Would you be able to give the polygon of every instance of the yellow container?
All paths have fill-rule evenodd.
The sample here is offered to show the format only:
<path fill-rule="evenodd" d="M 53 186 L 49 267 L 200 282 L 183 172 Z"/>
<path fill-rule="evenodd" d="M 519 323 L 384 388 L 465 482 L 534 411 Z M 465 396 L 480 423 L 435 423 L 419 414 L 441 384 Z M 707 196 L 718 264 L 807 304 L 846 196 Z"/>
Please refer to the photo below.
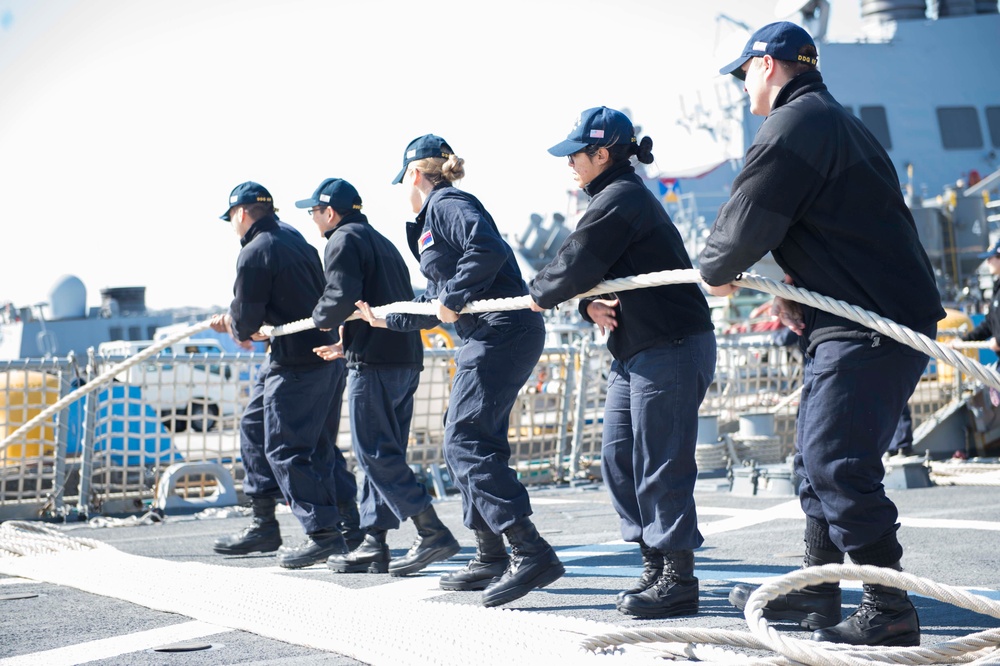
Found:
<path fill-rule="evenodd" d="M 968 331 L 974 328 L 971 318 L 961 311 L 948 308 L 945 308 L 946 316 L 938 322 L 938 331 L 963 328 Z M 954 380 L 956 371 L 954 367 L 942 361 L 937 361 L 938 377 L 943 382 L 950 382 Z M 957 351 L 978 362 L 979 354 L 979 349 L 962 349 Z M 955 335 L 938 335 L 937 342 L 945 342 L 955 338 Z"/>
<path fill-rule="evenodd" d="M 39 414 L 42 410 L 58 401 L 59 397 L 59 383 L 57 377 L 36 371 L 11 371 L 0 374 L 0 442 L 14 432 L 22 425 Z M 30 429 L 0 452 L 0 461 L 6 464 L 14 464 L 24 459 L 55 454 L 55 429 L 50 424 L 36 426 Z"/>

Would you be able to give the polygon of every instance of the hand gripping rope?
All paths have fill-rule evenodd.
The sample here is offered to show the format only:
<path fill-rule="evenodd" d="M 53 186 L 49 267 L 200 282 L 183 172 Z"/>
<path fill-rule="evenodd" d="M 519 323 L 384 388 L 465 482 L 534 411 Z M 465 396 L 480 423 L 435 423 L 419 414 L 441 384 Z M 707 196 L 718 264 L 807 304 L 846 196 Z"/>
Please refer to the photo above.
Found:
<path fill-rule="evenodd" d="M 985 366 L 928 337 L 859 307 L 810 291 L 746 272 L 732 283 L 817 308 L 863 325 L 955 367 L 991 387 L 1000 390 L 1000 374 L 994 369 Z M 44 410 L 6 437 L 0 445 L 2 451 L 25 432 L 41 423 L 74 401 L 96 390 L 119 373 L 149 358 L 165 348 L 210 327 L 208 319 L 164 339 L 106 371 L 81 388 L 77 389 Z M 703 283 L 697 268 L 663 271 L 605 281 L 575 298 L 580 298 L 636 289 L 677 284 Z M 511 298 L 478 300 L 468 303 L 461 313 L 479 313 L 528 309 L 532 301 L 530 295 Z M 371 308 L 378 318 L 390 313 L 432 315 L 437 313 L 439 305 L 436 301 L 425 303 L 404 301 Z M 304 319 L 282 325 L 262 327 L 260 333 L 270 336 L 288 335 L 316 328 L 313 319 Z M 359 315 L 353 314 L 348 320 L 357 319 Z"/>
<path fill-rule="evenodd" d="M 546 635 L 525 645 L 526 654 L 537 655 L 540 645 L 552 645 L 558 659 L 575 658 L 562 651 L 566 638 L 577 642 L 576 661 L 605 660 L 626 644 L 656 643 L 655 649 L 681 657 L 722 664 L 810 664 L 842 666 L 873 663 L 918 664 L 939 663 L 1000 664 L 1000 629 L 993 629 L 926 647 L 904 648 L 873 648 L 839 645 L 794 639 L 771 628 L 763 618 L 763 607 L 774 597 L 811 585 L 848 579 L 906 589 L 995 618 L 1000 618 L 1000 603 L 912 575 L 876 567 L 845 565 L 828 565 L 794 571 L 760 587 L 751 596 L 744 611 L 751 632 L 681 628 L 620 629 L 605 633 L 595 632 L 581 639 L 554 627 L 540 627 Z M 1000 374 L 918 333 L 855 306 L 756 275 L 743 275 L 734 283 L 818 308 L 864 325 L 952 365 L 1000 390 Z M 0 530 L 0 557 L 10 563 L 26 555 L 60 550 L 97 548 L 106 562 L 109 548 L 69 537 L 39 533 L 39 528 L 9 521 Z M 208 319 L 159 342 L 105 372 L 40 413 L 1 442 L 0 449 L 80 397 L 94 391 L 121 372 L 181 340 L 209 328 Z M 580 297 L 655 286 L 702 282 L 697 270 L 672 270 L 606 281 Z M 499 626 L 504 655 L 511 656 L 513 635 L 545 623 L 545 618 L 535 618 L 512 633 L 509 622 L 520 617 L 516 612 L 455 606 L 466 620 L 470 613 L 483 613 L 483 626 Z M 462 310 L 465 314 L 529 308 L 530 296 L 472 302 Z M 373 308 L 377 316 L 393 313 L 436 314 L 438 304 L 405 302 Z M 277 337 L 316 327 L 311 318 L 260 331 Z M 752 656 L 718 647 L 724 645 L 744 650 L 771 650 L 779 656 Z M 224 624 L 267 634 L 262 627 L 225 618 Z M 327 622 L 306 644 L 321 644 L 320 639 L 329 634 Z M 178 612 L 189 613 L 190 591 L 184 591 L 184 604 L 178 602 Z M 484 648 L 483 635 L 477 632 L 474 649 L 481 655 Z M 439 614 L 451 609 L 452 604 L 437 604 Z M 146 599 L 128 598 L 137 603 L 151 603 Z M 342 650 L 349 645 L 323 646 Z M 218 599 L 212 598 L 212 608 L 216 610 Z M 292 636 L 281 635 L 282 640 L 292 640 Z M 294 630 L 302 632 L 298 620 Z M 295 582 L 282 581 L 282 587 Z M 118 568 L 113 577 L 121 578 Z"/>
<path fill-rule="evenodd" d="M 984 366 L 924 335 L 856 306 L 810 291 L 753 274 L 745 273 L 735 280 L 735 284 L 808 305 L 866 326 L 902 343 L 956 367 L 987 385 L 1000 390 L 1000 375 L 996 370 Z M 663 271 L 605 281 L 576 298 L 580 298 L 649 287 L 690 283 L 703 283 L 700 274 L 695 268 Z M 479 300 L 468 304 L 460 313 L 478 313 L 524 309 L 528 308 L 532 301 L 530 295 L 512 298 Z M 392 313 L 435 315 L 438 310 L 438 302 L 420 303 L 406 301 L 372 308 L 374 314 L 379 317 Z M 268 335 L 279 336 L 308 330 L 316 326 L 310 318 L 279 326 L 262 328 L 261 332 Z"/>

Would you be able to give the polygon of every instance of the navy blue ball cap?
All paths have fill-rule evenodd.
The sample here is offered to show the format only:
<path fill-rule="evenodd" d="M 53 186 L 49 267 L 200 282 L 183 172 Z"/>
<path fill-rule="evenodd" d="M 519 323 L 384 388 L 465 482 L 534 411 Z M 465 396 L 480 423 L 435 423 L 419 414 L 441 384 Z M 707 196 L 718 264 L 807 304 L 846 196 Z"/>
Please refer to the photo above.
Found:
<path fill-rule="evenodd" d="M 230 221 L 229 211 L 235 206 L 253 203 L 269 203 L 273 205 L 273 200 L 271 195 L 266 188 L 255 182 L 249 181 L 236 186 L 232 191 L 229 198 L 229 205 L 225 212 L 220 216 L 221 220 Z"/>
<path fill-rule="evenodd" d="M 410 163 L 422 159 L 436 157 L 449 158 L 454 152 L 448 143 L 441 137 L 431 134 L 427 134 L 411 141 L 404 152 L 403 166 L 391 184 L 397 184 L 401 182 Z"/>
<path fill-rule="evenodd" d="M 984 260 L 996 256 L 1000 255 L 1000 240 L 999 240 L 991 246 L 986 252 L 981 253 L 977 255 L 979 259 L 983 259 Z"/>
<path fill-rule="evenodd" d="M 362 210 L 362 200 L 356 189 L 348 181 L 338 178 L 327 178 L 318 186 L 310 198 L 296 201 L 295 206 L 299 208 L 311 208 L 317 206 L 330 206 L 339 211 L 351 209 Z"/>
<path fill-rule="evenodd" d="M 634 128 L 628 117 L 619 111 L 602 106 L 585 110 L 578 118 L 574 127 L 565 140 L 548 149 L 549 154 L 559 157 L 568 156 L 585 149 L 589 146 L 606 146 L 636 142 Z"/>
<path fill-rule="evenodd" d="M 767 55 L 779 60 L 796 62 L 801 61 L 816 65 L 817 59 L 798 55 L 800 50 L 807 45 L 815 47 L 813 39 L 803 28 L 794 23 L 783 21 L 769 24 L 757 30 L 749 39 L 740 57 L 720 69 L 720 74 L 730 74 L 741 80 L 746 79 L 741 67 L 752 58 Z"/>

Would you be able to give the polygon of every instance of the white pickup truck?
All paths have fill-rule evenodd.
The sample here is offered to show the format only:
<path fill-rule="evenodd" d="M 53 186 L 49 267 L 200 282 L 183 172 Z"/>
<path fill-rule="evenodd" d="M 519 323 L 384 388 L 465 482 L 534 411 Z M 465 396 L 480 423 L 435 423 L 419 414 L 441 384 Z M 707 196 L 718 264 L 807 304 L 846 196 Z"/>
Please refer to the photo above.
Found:
<path fill-rule="evenodd" d="M 211 339 L 191 339 L 166 348 L 155 356 L 120 373 L 115 379 L 142 388 L 144 400 L 158 411 L 168 428 L 179 433 L 189 426 L 196 432 L 205 432 L 218 426 L 218 417 L 230 416 L 239 410 L 239 379 L 237 370 L 229 364 L 212 359 L 225 353 L 218 341 Z M 97 353 L 104 358 L 113 357 L 115 362 L 121 362 L 120 357 L 132 356 L 153 345 L 155 341 L 113 341 L 100 344 Z"/>

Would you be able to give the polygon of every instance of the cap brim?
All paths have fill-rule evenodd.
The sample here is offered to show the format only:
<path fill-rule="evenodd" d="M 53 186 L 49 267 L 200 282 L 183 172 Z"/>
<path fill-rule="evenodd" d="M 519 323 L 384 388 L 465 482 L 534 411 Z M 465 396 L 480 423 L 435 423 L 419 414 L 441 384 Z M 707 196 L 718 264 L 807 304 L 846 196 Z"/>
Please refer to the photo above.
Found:
<path fill-rule="evenodd" d="M 742 69 L 743 65 L 750 60 L 753 56 L 740 55 L 741 56 L 729 64 L 719 70 L 719 74 L 729 74 L 740 80 L 745 80 L 745 73 Z"/>
<path fill-rule="evenodd" d="M 1000 253 L 992 251 L 988 251 L 986 252 L 980 253 L 976 256 L 982 260 L 988 259 L 994 256 L 1000 256 Z"/>
<path fill-rule="evenodd" d="M 295 207 L 300 209 L 309 208 L 316 206 L 321 205 L 320 202 L 313 198 L 307 198 L 309 199 L 300 200 L 295 202 Z"/>
<path fill-rule="evenodd" d="M 404 177 L 408 167 L 408 162 L 402 168 L 392 182 L 392 184 L 398 184 L 402 182 L 403 177 Z"/>
<path fill-rule="evenodd" d="M 230 208 L 226 210 L 223 214 L 219 216 L 219 220 L 220 219 L 224 221 L 230 222 L 231 220 L 229 213 L 229 212 L 232 208 L 231 206 Z"/>
<path fill-rule="evenodd" d="M 578 141 L 574 141 L 567 139 L 548 149 L 548 151 L 551 155 L 559 157 L 568 156 L 578 152 L 588 147 L 590 144 Z"/>

